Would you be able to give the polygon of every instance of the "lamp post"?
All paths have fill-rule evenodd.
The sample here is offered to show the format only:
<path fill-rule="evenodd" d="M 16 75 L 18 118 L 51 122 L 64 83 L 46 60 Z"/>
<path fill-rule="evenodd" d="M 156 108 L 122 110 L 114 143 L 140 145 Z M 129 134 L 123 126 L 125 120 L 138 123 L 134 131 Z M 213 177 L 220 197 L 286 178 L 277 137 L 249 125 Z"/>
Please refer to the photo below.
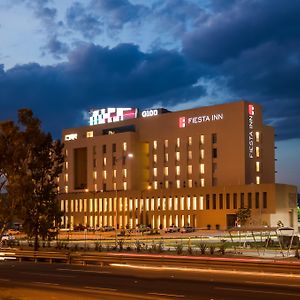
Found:
<path fill-rule="evenodd" d="M 117 229 L 118 207 L 117 208 L 118 200 L 118 191 L 117 184 L 116 182 L 115 199 L 115 203 L 114 207 L 115 211 L 114 217 L 115 235 L 115 245 L 117 248 Z M 115 165 L 121 159 L 128 157 L 129 158 L 133 158 L 133 154 L 131 153 L 126 154 L 128 155 L 123 155 L 115 159 Z"/>

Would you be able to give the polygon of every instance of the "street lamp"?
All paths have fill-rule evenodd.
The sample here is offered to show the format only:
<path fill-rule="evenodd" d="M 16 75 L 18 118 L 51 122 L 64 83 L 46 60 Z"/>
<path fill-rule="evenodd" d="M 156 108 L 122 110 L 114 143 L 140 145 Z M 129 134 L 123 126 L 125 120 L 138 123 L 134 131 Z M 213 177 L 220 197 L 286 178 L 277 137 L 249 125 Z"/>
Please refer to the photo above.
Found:
<path fill-rule="evenodd" d="M 117 184 L 116 182 L 115 205 L 114 204 L 115 212 L 114 217 L 115 235 L 115 245 L 117 248 L 117 230 L 118 210 L 118 205 L 117 207 L 118 201 L 118 191 Z M 115 159 L 115 164 L 121 159 L 128 158 L 132 158 L 135 156 L 131 153 L 126 154 L 128 155 L 123 155 Z"/>

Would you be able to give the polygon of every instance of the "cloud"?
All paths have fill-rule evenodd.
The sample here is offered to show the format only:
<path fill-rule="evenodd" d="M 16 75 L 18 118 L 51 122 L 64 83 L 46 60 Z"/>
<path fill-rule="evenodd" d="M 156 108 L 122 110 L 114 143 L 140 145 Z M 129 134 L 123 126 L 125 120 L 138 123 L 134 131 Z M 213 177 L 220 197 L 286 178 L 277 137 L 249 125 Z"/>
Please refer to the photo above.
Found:
<path fill-rule="evenodd" d="M 68 44 L 65 43 L 58 40 L 57 36 L 52 36 L 54 37 L 50 38 L 46 45 L 43 48 L 42 46 L 42 50 L 47 51 L 52 54 L 54 58 L 59 59 L 63 58 L 62 57 L 62 55 L 66 54 L 69 52 L 69 48 Z"/>
<path fill-rule="evenodd" d="M 107 48 L 85 43 L 70 53 L 68 61 L 54 66 L 43 66 L 36 64 L 19 65 L 6 71 L 0 68 L 0 100 L 2 111 L 11 116 L 13 111 L 21 107 L 31 107 L 45 125 L 48 131 L 51 127 L 53 134 L 58 137 L 63 128 L 83 125 L 80 116 L 82 111 L 95 107 L 106 107 L 112 103 L 116 106 L 125 106 L 149 107 L 153 101 L 163 98 L 165 103 L 174 103 L 184 98 L 188 100 L 199 97 L 206 92 L 203 88 L 194 86 L 201 74 L 179 52 L 162 50 L 151 53 L 141 52 L 137 46 L 130 44 L 121 44 L 113 48 Z M 7 118 L 1 113 L 0 119 Z"/>
<path fill-rule="evenodd" d="M 98 17 L 94 14 L 93 13 L 88 11 L 81 3 L 77 2 L 74 2 L 67 10 L 66 15 L 67 25 L 72 29 L 80 32 L 83 36 L 89 38 L 87 39 L 91 39 L 96 36 L 103 32 L 102 31 L 103 24 L 99 17 Z"/>

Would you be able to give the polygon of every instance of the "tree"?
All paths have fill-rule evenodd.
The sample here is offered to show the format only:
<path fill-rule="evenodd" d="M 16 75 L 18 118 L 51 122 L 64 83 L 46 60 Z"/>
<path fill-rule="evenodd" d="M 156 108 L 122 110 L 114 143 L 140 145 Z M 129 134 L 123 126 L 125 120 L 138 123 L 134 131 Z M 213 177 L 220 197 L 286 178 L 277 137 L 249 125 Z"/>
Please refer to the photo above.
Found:
<path fill-rule="evenodd" d="M 238 210 L 236 214 L 237 214 L 237 220 L 240 225 L 243 226 L 247 223 L 251 216 L 251 210 L 248 208 L 242 208 L 238 209 Z"/>
<path fill-rule="evenodd" d="M 57 198 L 57 179 L 62 170 L 64 159 L 62 152 L 64 146 L 58 141 L 53 141 L 52 137 L 50 133 L 45 133 L 41 130 L 40 121 L 34 117 L 32 111 L 28 109 L 20 109 L 18 115 L 18 119 L 20 127 L 15 126 L 18 143 L 11 141 L 14 145 L 17 155 L 13 164 L 17 166 L 17 174 L 14 176 L 7 172 L 7 191 L 11 202 L 13 194 L 18 208 L 17 213 L 23 221 L 23 228 L 29 237 L 34 237 L 34 249 L 38 250 L 38 241 L 39 237 L 45 238 L 51 235 L 50 229 L 53 229 L 55 225 L 59 225 L 62 215 Z M 0 159 L 1 157 L 1 146 L 0 148 Z"/>

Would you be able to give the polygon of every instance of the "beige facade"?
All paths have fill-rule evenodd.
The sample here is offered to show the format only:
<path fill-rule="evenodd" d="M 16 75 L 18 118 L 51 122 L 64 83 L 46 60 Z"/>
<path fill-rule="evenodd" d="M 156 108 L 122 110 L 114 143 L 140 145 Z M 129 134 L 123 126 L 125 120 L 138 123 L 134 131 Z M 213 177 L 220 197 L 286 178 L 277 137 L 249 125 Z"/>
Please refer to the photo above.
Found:
<path fill-rule="evenodd" d="M 154 113 L 150 110 L 135 118 L 114 122 L 63 130 L 63 137 L 65 145 L 66 159 L 64 171 L 60 179 L 60 191 L 61 207 L 64 212 L 63 225 L 72 227 L 77 224 L 96 226 L 110 225 L 120 227 L 128 226 L 132 228 L 140 224 L 150 225 L 154 228 L 164 228 L 174 224 L 178 226 L 190 225 L 198 227 L 225 228 L 234 225 L 237 209 L 241 207 L 250 207 L 252 211 L 252 223 L 275 226 L 280 219 L 285 225 L 296 226 L 296 187 L 275 184 L 274 132 L 272 128 L 263 124 L 261 109 L 257 104 L 242 101 L 232 103 L 175 112 Z"/>

